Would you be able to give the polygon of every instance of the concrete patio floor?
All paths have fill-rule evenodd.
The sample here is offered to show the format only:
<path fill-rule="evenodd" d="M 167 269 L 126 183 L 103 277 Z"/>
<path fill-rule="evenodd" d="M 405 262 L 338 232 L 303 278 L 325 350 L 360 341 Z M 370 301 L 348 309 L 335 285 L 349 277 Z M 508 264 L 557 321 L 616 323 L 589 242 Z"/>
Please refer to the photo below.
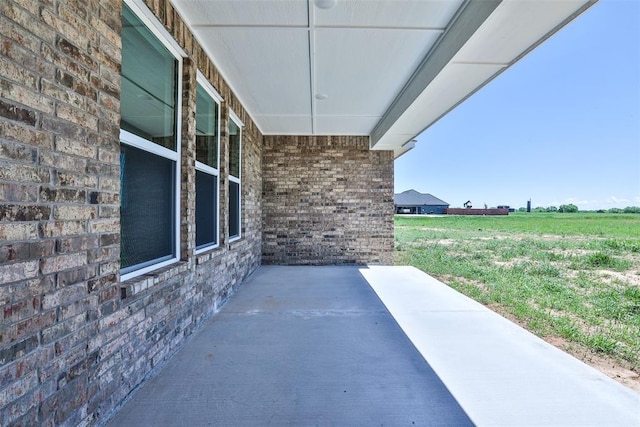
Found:
<path fill-rule="evenodd" d="M 639 395 L 413 267 L 300 267 L 264 266 L 251 276 L 221 310 L 112 418 L 108 426 L 260 426 L 264 425 L 375 426 L 421 425 L 540 426 L 640 426 L 640 395 Z"/>

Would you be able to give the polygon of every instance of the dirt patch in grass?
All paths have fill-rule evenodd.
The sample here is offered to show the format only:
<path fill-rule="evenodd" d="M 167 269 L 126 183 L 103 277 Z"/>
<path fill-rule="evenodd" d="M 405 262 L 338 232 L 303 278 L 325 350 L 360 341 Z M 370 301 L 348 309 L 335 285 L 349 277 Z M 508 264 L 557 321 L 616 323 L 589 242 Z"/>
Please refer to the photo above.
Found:
<path fill-rule="evenodd" d="M 502 261 L 494 260 L 493 263 L 498 266 L 505 268 L 511 268 L 519 264 L 525 260 L 525 258 L 514 258 L 508 261 Z"/>
<path fill-rule="evenodd" d="M 549 251 L 552 253 L 560 256 L 564 258 L 568 258 L 587 255 L 595 252 L 594 250 L 574 248 L 566 249 L 560 249 L 554 248 Z"/>
<path fill-rule="evenodd" d="M 485 284 L 479 281 L 469 279 L 462 277 L 458 277 L 450 275 L 434 275 L 432 276 L 444 283 L 450 283 L 454 281 L 458 283 L 462 283 L 471 286 L 475 287 L 483 291 L 488 291 L 489 287 Z"/>
<path fill-rule="evenodd" d="M 457 243 L 455 240 L 451 239 L 441 239 L 436 241 L 437 244 L 447 246 L 455 245 Z"/>
<path fill-rule="evenodd" d="M 422 231 L 445 232 L 451 232 L 451 229 L 445 228 L 424 227 L 422 227 L 418 229 Z"/>
<path fill-rule="evenodd" d="M 496 234 L 489 237 L 479 237 L 475 240 L 486 241 L 497 240 L 501 240 L 512 239 L 512 237 L 513 236 Z"/>
<path fill-rule="evenodd" d="M 593 280 L 598 280 L 605 284 L 618 288 L 623 288 L 627 286 L 633 286 L 640 287 L 640 270 L 615 271 L 606 269 L 600 269 L 592 271 L 594 275 Z M 564 261 L 552 261 L 548 263 L 555 267 L 562 269 L 563 275 L 568 279 L 572 281 L 579 280 L 578 278 L 582 270 L 576 270 L 568 269 L 570 262 Z M 494 265 L 505 268 L 510 268 L 526 262 L 537 262 L 528 257 L 515 257 L 505 261 L 497 260 L 496 258 L 492 261 Z M 583 250 L 553 250 L 550 252 L 570 254 L 570 252 L 584 254 L 593 253 L 593 251 Z M 451 240 L 449 244 L 455 244 L 455 240 Z M 566 283 L 570 286 L 577 286 L 572 283 Z M 640 264 L 640 261 L 634 258 L 633 260 Z"/>
<path fill-rule="evenodd" d="M 608 284 L 614 286 L 619 287 L 623 287 L 625 286 L 620 284 L 622 283 L 633 286 L 640 287 L 640 274 L 636 271 L 631 271 L 619 272 L 608 270 L 597 270 L 596 273 L 600 276 L 599 279 Z"/>
<path fill-rule="evenodd" d="M 436 245 L 449 246 L 454 245 L 458 243 L 456 240 L 452 239 L 432 239 L 434 240 L 429 240 L 427 244 L 430 245 Z M 419 241 L 413 241 L 403 242 L 403 245 L 407 245 L 415 247 L 421 247 L 425 246 L 425 242 L 423 241 L 417 240 Z"/>

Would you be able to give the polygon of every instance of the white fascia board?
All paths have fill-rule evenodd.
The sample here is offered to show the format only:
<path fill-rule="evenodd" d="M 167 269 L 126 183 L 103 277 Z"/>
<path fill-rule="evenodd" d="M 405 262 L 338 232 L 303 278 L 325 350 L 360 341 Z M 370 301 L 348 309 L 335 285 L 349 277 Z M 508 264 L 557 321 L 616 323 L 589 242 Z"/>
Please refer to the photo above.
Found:
<path fill-rule="evenodd" d="M 594 4 L 598 0 L 569 0 L 560 5 L 553 2 L 504 0 L 482 21 L 474 33 L 454 52 L 446 52 L 440 55 L 451 55 L 449 59 L 423 88 L 407 87 L 415 83 L 410 81 L 372 133 L 372 148 L 377 148 L 379 144 L 384 147 L 391 147 L 395 151 L 404 142 L 397 135 L 413 134 L 406 141 L 418 135 L 488 83 Z M 448 73 L 456 71 L 457 66 L 474 66 L 485 75 L 475 82 L 469 80 L 467 90 L 450 97 L 436 89 L 438 81 L 449 80 Z M 510 39 L 505 48 L 510 51 L 509 57 L 496 55 L 494 39 L 517 33 L 516 29 L 522 26 L 527 27 L 527 31 L 523 32 L 518 46 L 514 46 L 514 41 Z M 406 119 L 417 111 L 429 109 L 428 104 L 439 103 L 440 114 L 432 114 L 428 117 Z M 538 16 L 545 16 L 545 19 L 532 20 L 528 18 L 533 8 Z M 489 62 L 481 60 L 482 45 L 486 47 Z M 435 55 L 432 51 L 422 65 L 431 67 L 430 62 Z M 440 92 L 441 96 L 424 98 L 429 91 L 436 93 Z M 488 72 L 492 66 L 496 68 L 492 72 Z M 472 51 L 465 47 L 474 46 Z M 465 62 L 465 57 L 473 60 Z M 473 58 L 468 57 L 473 51 Z M 450 31 L 442 36 L 447 37 Z M 406 99 L 402 102 L 403 94 Z"/>

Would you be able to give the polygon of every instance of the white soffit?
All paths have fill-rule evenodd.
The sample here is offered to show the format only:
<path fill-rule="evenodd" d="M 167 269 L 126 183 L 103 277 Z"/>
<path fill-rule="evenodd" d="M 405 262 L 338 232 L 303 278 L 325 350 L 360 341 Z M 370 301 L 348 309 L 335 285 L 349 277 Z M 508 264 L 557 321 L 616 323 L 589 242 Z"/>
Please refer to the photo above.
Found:
<path fill-rule="evenodd" d="M 310 73 L 308 57 L 308 34 L 306 29 L 273 27 L 263 28 L 250 27 L 244 28 L 218 28 L 204 27 L 196 29 L 200 38 L 216 55 L 223 73 L 233 75 L 233 88 L 241 98 L 247 101 L 250 112 L 255 115 L 268 114 L 280 115 L 287 114 L 310 114 Z"/>
<path fill-rule="evenodd" d="M 187 22 L 191 28 L 205 26 L 223 27 L 278 26 L 282 27 L 291 26 L 308 26 L 308 14 L 306 1 L 296 0 L 172 0 L 181 15 Z"/>
<path fill-rule="evenodd" d="M 442 32 L 441 30 L 390 30 L 355 28 L 320 28 L 315 31 L 315 91 L 328 95 L 327 99 L 316 103 L 315 114 L 320 115 L 373 116 L 382 117 L 394 97 L 401 89 Z"/>
<path fill-rule="evenodd" d="M 310 135 L 312 126 L 311 117 L 309 114 L 303 115 L 291 115 L 253 115 L 252 117 L 255 122 L 260 124 L 261 132 L 266 135 Z"/>
<path fill-rule="evenodd" d="M 333 135 L 370 135 L 373 149 L 395 150 L 397 156 L 408 148 L 404 145 L 558 29 L 596 1 L 591 0 L 336 0 L 328 10 L 314 6 L 314 0 L 172 0 L 176 8 L 230 86 L 264 134 Z"/>
<path fill-rule="evenodd" d="M 311 90 L 309 51 L 308 11 L 307 1 L 297 0 L 174 0 L 175 7 L 187 23 L 205 51 L 263 132 L 268 133 L 285 133 L 280 131 L 288 130 L 289 134 L 311 134 Z"/>
<path fill-rule="evenodd" d="M 174 5 L 264 134 L 369 135 L 397 94 L 442 33 L 464 0 L 337 0 L 331 9 L 319 9 L 312 0 L 174 0 Z M 327 97 L 318 101 L 316 95 Z"/>
<path fill-rule="evenodd" d="M 371 129 L 376 125 L 381 116 L 360 116 L 338 115 L 316 115 L 314 123 L 316 134 L 323 135 L 368 135 Z"/>

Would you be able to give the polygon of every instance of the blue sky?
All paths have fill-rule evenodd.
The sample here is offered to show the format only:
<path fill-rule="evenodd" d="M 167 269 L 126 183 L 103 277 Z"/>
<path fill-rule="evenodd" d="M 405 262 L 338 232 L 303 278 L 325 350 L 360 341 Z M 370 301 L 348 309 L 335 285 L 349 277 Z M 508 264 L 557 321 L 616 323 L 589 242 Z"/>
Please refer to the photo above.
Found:
<path fill-rule="evenodd" d="M 582 210 L 640 205 L 640 0 L 601 0 L 587 11 L 458 107 L 418 136 L 416 147 L 395 161 L 395 192 L 413 189 L 439 197 L 455 207 L 470 199 L 475 207 L 505 205 L 521 208 L 530 198 L 534 207 L 574 203 Z"/>

